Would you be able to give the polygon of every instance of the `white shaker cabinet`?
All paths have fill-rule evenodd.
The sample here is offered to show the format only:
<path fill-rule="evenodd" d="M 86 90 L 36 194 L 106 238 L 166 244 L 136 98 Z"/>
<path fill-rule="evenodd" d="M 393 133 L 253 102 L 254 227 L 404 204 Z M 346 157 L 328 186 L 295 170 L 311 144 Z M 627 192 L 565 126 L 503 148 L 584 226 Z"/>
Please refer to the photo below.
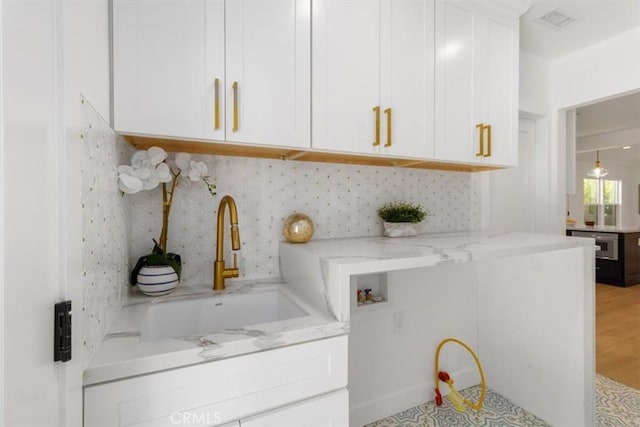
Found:
<path fill-rule="evenodd" d="M 223 425 L 240 419 L 240 425 L 246 425 L 244 420 L 254 416 L 254 425 L 274 425 L 271 421 L 288 420 L 289 425 L 307 425 L 307 413 L 319 415 L 316 419 L 321 424 L 327 420 L 343 420 L 348 411 L 347 373 L 348 359 L 348 337 L 344 335 L 216 361 L 212 361 L 84 387 L 84 425 L 88 427 L 144 426 L 149 427 L 165 427 L 182 424 L 190 425 Z M 334 398 L 330 393 L 341 391 Z M 336 422 L 340 427 L 348 423 Z M 324 394 L 328 399 L 317 399 Z"/>
<path fill-rule="evenodd" d="M 436 3 L 436 53 L 435 158 L 439 160 L 482 163 L 489 165 L 507 166 L 517 164 L 518 76 L 519 23 L 517 15 L 501 11 L 484 2 L 469 0 L 447 0 Z"/>
<path fill-rule="evenodd" d="M 310 0 L 226 0 L 226 93 L 227 141 L 261 143 L 271 145 L 302 147 L 310 147 L 311 118 L 310 79 L 311 66 L 310 39 L 311 35 Z"/>
<path fill-rule="evenodd" d="M 224 125 L 215 127 L 216 95 L 218 98 L 218 123 L 224 123 L 224 111 L 220 106 L 221 97 L 224 92 L 224 0 L 113 0 L 113 116 L 115 130 L 119 132 L 210 139 L 224 139 Z"/>
<path fill-rule="evenodd" d="M 242 427 L 281 427 L 285 426 L 308 427 L 326 427 L 343 426 L 345 427 L 349 425 L 349 412 L 348 393 L 346 388 L 338 391 L 327 394 L 283 407 L 269 412 L 245 419 L 240 421 Z"/>
<path fill-rule="evenodd" d="M 289 146 L 310 147 L 310 0 L 113 0 L 113 53 L 114 127 L 118 132 L 162 136 Z"/>
<path fill-rule="evenodd" d="M 425 158 L 433 155 L 433 44 L 434 6 L 431 0 L 312 0 L 313 30 L 313 46 L 312 115 L 313 119 L 312 148 L 358 153 L 396 155 Z"/>

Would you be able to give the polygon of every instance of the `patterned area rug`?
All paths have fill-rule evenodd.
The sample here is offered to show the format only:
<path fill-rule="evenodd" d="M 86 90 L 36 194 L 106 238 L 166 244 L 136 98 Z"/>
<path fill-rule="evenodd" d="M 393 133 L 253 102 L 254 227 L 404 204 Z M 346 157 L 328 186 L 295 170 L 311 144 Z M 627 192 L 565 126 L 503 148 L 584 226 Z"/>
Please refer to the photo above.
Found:
<path fill-rule="evenodd" d="M 367 427 L 458 427 L 480 426 L 503 427 L 551 427 L 546 422 L 515 405 L 507 399 L 488 389 L 481 412 L 469 410 L 459 413 L 446 398 L 441 407 L 437 407 L 433 401 L 406 410 L 368 425 Z M 597 375 L 596 382 L 597 400 L 596 405 L 598 427 L 640 427 L 640 391 L 626 386 L 603 376 Z M 480 393 L 480 386 L 476 386 L 460 391 L 463 396 L 472 401 L 476 401 Z"/>

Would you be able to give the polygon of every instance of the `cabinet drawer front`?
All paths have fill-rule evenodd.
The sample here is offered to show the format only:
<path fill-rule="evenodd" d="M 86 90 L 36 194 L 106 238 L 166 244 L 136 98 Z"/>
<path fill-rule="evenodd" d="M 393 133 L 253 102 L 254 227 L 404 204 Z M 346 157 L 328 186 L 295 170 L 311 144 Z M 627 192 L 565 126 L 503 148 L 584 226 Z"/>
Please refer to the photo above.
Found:
<path fill-rule="evenodd" d="M 327 394 L 271 411 L 267 413 L 241 420 L 242 427 L 328 427 L 339 426 L 349 426 L 348 395 L 346 388 L 338 391 Z"/>
<path fill-rule="evenodd" d="M 175 419 L 187 417 L 210 424 L 223 423 L 344 387 L 347 383 L 347 336 L 334 338 L 218 361 L 168 371 L 85 388 L 84 394 L 85 416 L 85 426 L 175 426 Z"/>

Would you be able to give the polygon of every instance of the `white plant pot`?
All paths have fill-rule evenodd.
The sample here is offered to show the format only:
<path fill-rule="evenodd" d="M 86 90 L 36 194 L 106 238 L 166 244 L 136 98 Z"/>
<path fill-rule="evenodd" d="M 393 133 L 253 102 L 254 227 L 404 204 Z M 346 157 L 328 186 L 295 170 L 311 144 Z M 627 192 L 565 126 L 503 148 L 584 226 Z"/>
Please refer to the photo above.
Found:
<path fill-rule="evenodd" d="M 383 222 L 384 228 L 384 236 L 389 237 L 407 237 L 416 236 L 417 234 L 418 223 L 409 223 L 403 222 L 397 223 Z"/>
<path fill-rule="evenodd" d="M 145 266 L 140 269 L 137 276 L 137 286 L 143 294 L 150 296 L 160 296 L 169 294 L 176 288 L 179 282 L 179 279 L 177 274 L 173 267 L 166 265 L 160 266 Z"/>

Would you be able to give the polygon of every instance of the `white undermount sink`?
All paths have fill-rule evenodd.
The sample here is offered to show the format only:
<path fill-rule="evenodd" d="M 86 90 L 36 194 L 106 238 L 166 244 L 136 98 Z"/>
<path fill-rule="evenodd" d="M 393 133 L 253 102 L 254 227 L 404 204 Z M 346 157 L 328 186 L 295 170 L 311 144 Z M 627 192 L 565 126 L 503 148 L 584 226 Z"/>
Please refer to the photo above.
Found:
<path fill-rule="evenodd" d="M 151 305 L 144 318 L 141 330 L 141 341 L 152 341 L 168 338 L 206 336 L 210 334 L 223 332 L 232 333 L 251 329 L 252 326 L 306 316 L 309 314 L 281 291 L 277 289 L 260 292 L 216 295 L 212 296 L 171 300 Z"/>

